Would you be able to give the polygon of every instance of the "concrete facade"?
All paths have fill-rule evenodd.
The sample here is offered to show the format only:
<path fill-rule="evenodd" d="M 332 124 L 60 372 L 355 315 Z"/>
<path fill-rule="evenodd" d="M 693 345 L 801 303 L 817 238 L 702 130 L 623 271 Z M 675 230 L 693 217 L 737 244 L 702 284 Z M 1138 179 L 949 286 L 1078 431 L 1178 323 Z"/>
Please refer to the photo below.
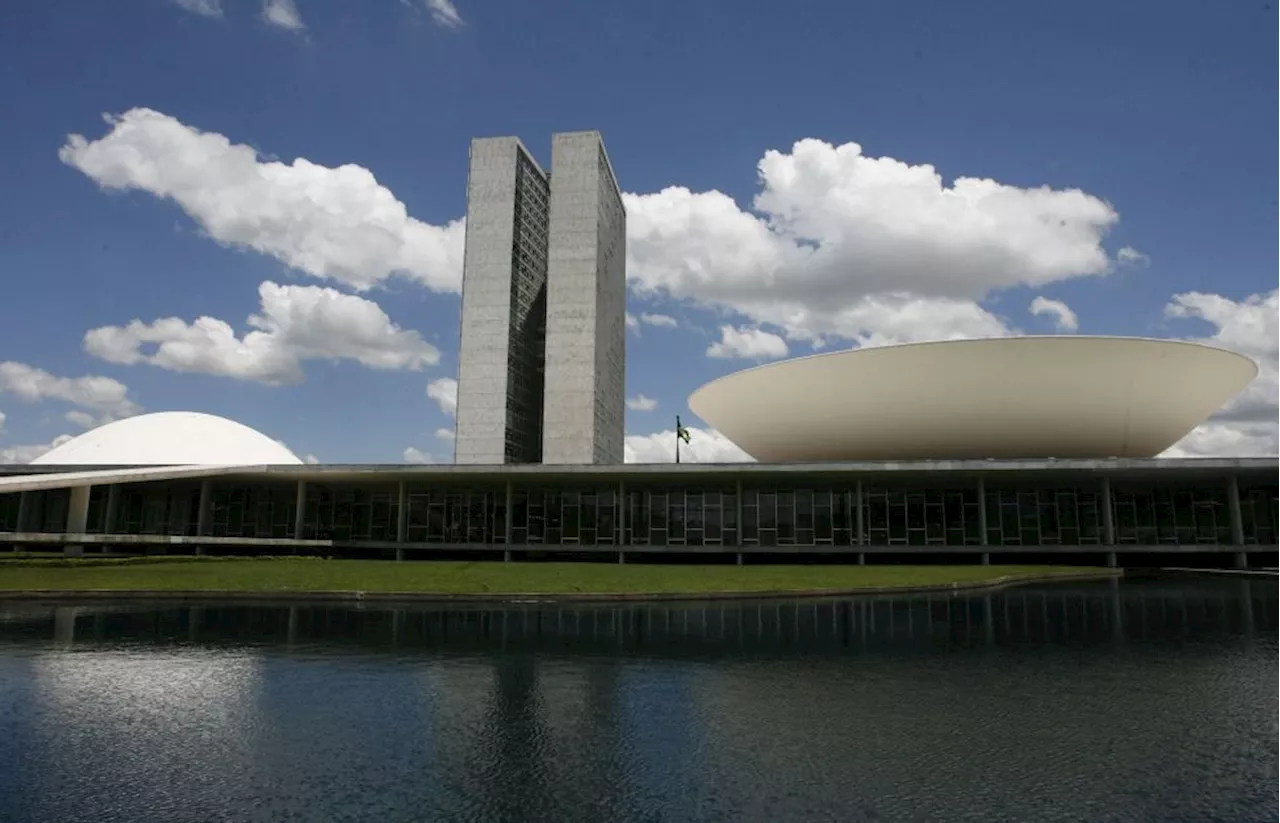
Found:
<path fill-rule="evenodd" d="M 622 463 L 623 456 L 625 373 L 625 217 L 618 186 L 598 132 L 575 132 L 552 136 L 552 175 L 546 175 L 516 137 L 475 139 L 471 144 L 463 287 L 455 462 L 464 465 L 549 463 L 570 465 Z"/>
<path fill-rule="evenodd" d="M 545 388 L 543 404 L 543 462 L 551 464 L 614 464 L 623 462 L 625 371 L 625 214 L 616 180 L 599 134 L 589 131 L 554 135 L 552 149 L 552 177 L 549 226 Z"/>
<path fill-rule="evenodd" d="M 548 180 L 544 172 L 516 137 L 473 139 L 470 152 L 458 386 L 455 461 L 460 464 L 538 463 L 541 459 L 542 370 L 546 283 Z"/>

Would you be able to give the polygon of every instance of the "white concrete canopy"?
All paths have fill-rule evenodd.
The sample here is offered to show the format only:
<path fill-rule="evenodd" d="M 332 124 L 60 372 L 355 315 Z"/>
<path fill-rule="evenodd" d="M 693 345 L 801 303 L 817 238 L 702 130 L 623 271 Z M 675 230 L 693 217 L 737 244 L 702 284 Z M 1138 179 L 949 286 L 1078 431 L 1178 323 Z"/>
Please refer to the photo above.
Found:
<path fill-rule="evenodd" d="M 83 466 L 101 465 L 118 466 L 158 466 L 297 465 L 303 462 L 281 444 L 254 429 L 218 416 L 193 412 L 159 412 L 119 420 L 89 431 L 34 459 L 32 464 Z"/>
<path fill-rule="evenodd" d="M 156 466 L 83 470 L 71 467 L 69 471 L 44 471 L 0 476 L 0 494 L 53 489 L 166 481 L 225 476 L 230 474 L 245 475 L 262 475 L 272 468 L 267 466 L 221 466 L 197 465 L 193 466 Z"/>
<path fill-rule="evenodd" d="M 821 354 L 755 367 L 714 380 L 692 393 L 688 404 L 694 412 L 760 462 L 876 460 L 1152 457 L 1167 449 L 1242 390 L 1257 376 L 1257 364 L 1243 355 L 1209 346 L 1179 341 L 1087 336 L 1033 336 L 910 344 Z"/>

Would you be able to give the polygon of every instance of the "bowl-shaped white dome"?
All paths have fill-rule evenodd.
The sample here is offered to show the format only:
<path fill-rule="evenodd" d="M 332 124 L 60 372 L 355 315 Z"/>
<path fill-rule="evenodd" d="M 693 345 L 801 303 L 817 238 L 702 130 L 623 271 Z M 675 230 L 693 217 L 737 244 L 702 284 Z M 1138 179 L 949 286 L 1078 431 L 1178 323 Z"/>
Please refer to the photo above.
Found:
<path fill-rule="evenodd" d="M 301 464 L 301 460 L 280 444 L 254 429 L 218 416 L 192 412 L 160 412 L 132 417 L 110 423 L 89 431 L 55 448 L 33 460 L 34 464 L 136 466 L 152 465 L 268 465 Z"/>
<path fill-rule="evenodd" d="M 924 459 L 1152 457 L 1162 452 L 1245 388 L 1258 373 L 1255 362 L 1234 352 L 1187 342 L 1114 337 L 1054 336 L 949 341 L 852 350 L 793 359 L 744 370 L 705 384 L 689 398 L 690 409 L 752 456 L 763 462 Z"/>

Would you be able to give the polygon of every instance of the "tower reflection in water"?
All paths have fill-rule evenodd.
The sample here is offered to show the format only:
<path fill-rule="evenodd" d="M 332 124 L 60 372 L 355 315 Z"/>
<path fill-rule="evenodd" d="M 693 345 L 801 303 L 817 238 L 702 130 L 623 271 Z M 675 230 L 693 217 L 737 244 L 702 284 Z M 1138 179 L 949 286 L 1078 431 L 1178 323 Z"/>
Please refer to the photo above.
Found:
<path fill-rule="evenodd" d="M 0 740 L 0 819 L 96 820 L 191 819 L 567 820 L 803 819 L 952 819 L 974 809 L 1002 819 L 1097 819 L 1102 808 L 1129 819 L 1260 819 L 1258 810 L 1273 810 L 1277 587 L 1274 581 L 1154 579 L 1023 587 L 970 595 L 610 605 L 530 603 L 499 606 L 0 604 Z"/>

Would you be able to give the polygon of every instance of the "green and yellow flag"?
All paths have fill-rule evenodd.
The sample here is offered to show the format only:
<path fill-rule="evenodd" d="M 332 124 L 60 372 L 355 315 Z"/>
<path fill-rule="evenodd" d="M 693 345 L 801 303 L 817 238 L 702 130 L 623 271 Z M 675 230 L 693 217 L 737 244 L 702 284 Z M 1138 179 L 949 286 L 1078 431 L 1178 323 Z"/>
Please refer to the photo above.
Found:
<path fill-rule="evenodd" d="M 676 424 L 676 435 L 679 440 L 683 440 L 685 443 L 689 443 L 690 439 L 689 431 L 681 424 L 680 417 L 677 415 Z"/>

